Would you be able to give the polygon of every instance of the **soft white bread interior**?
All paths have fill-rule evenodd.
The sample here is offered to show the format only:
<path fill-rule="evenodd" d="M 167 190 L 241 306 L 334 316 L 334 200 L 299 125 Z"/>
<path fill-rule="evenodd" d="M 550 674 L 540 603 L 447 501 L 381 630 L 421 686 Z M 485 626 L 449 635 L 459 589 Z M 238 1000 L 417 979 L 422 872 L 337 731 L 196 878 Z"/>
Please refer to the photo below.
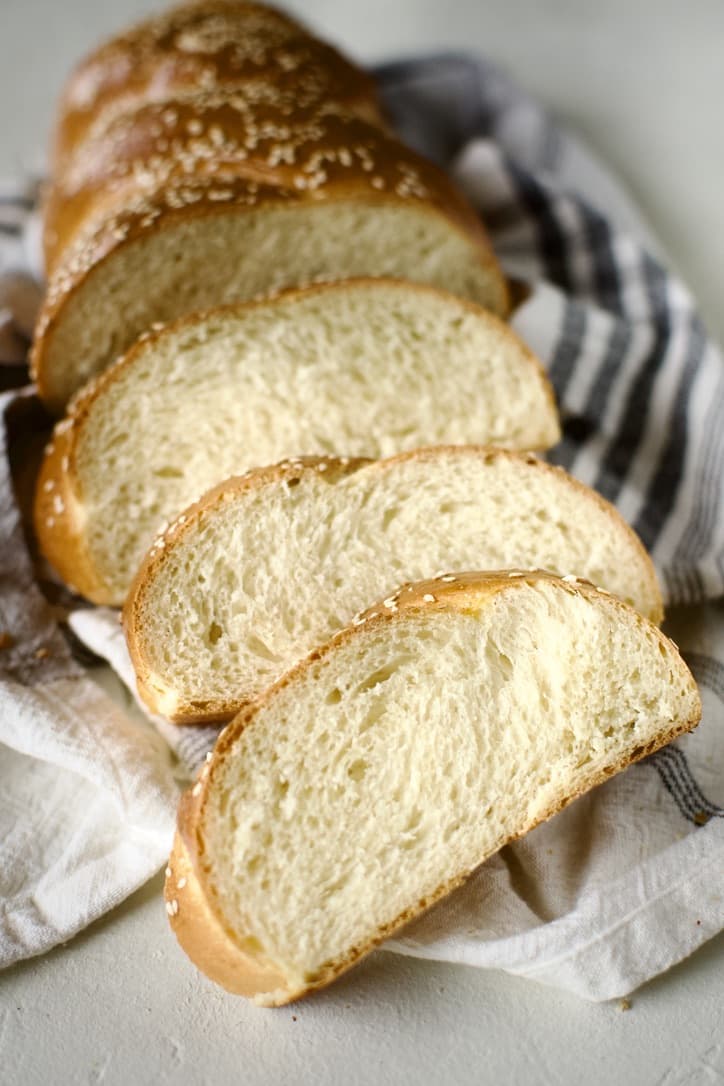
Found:
<path fill-rule="evenodd" d="M 274 685 L 223 732 L 210 762 L 181 804 L 177 839 L 166 882 L 167 911 L 180 943 L 197 966 L 228 989 L 270 1006 L 288 1002 L 332 980 L 381 940 L 457 885 L 486 858 L 594 785 L 698 723 L 700 704 L 695 684 L 672 642 L 633 610 L 590 587 L 530 573 L 465 576 L 452 584 L 427 583 L 401 593 L 397 609 L 375 608 L 360 626 L 345 630 Z"/>
<path fill-rule="evenodd" d="M 538 568 L 585 577 L 622 598 L 656 622 L 662 617 L 661 597 L 653 567 L 640 542 L 613 507 L 559 469 L 523 455 L 473 447 L 419 449 L 388 460 L 364 464 L 331 459 L 289 462 L 223 483 L 179 518 L 149 552 L 127 601 L 123 620 L 141 694 L 151 709 L 180 723 L 227 719 L 306 654 L 352 621 L 356 612 L 405 581 L 461 569 Z"/>
<path fill-rule="evenodd" d="M 36 527 L 41 549 L 62 575 L 96 602 L 122 603 L 141 559 L 160 528 L 213 485 L 252 466 L 271 464 L 289 455 L 345 453 L 376 458 L 429 443 L 483 443 L 521 449 L 544 449 L 558 441 L 559 429 L 552 391 L 539 363 L 505 324 L 480 308 L 438 290 L 399 281 L 361 280 L 294 292 L 269 301 L 200 314 L 145 339 L 79 398 L 48 453 L 39 480 Z"/>
<path fill-rule="evenodd" d="M 321 281 L 370 276 L 399 278 L 438 286 L 503 314 L 507 306 L 507 289 L 480 227 L 478 236 L 460 226 L 457 219 L 421 198 L 368 188 L 377 175 L 366 173 L 325 193 L 314 192 L 309 196 L 241 179 L 223 184 L 213 180 L 162 193 L 109 220 L 103 219 L 95 234 L 81 234 L 52 278 L 36 328 L 32 364 L 39 393 L 51 410 L 60 413 L 80 385 L 106 367 L 152 325 L 227 302 L 242 301 L 275 290 Z"/>

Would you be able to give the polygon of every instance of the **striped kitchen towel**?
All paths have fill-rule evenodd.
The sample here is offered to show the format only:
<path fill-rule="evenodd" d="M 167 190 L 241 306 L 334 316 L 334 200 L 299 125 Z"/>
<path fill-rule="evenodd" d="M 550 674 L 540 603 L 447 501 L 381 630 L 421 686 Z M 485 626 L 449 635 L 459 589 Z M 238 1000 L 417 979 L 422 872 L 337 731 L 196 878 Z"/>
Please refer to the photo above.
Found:
<path fill-rule="evenodd" d="M 666 267 L 653 236 L 618 185 L 584 148 L 493 66 L 457 56 L 386 65 L 377 72 L 388 111 L 406 140 L 453 172 L 484 218 L 506 272 L 526 288 L 512 323 L 547 364 L 561 404 L 564 438 L 551 457 L 616 504 L 652 552 L 671 608 L 669 631 L 680 642 L 702 688 L 705 718 L 697 731 L 607 783 L 484 865 L 465 886 L 386 946 L 399 952 L 506 969 L 597 999 L 621 996 L 683 957 L 724 926 L 724 585 L 724 362 L 702 325 L 688 290 Z M 33 294 L 25 227 L 32 200 L 0 191 L 0 358 L 16 383 Z M 69 619 L 76 635 L 133 685 L 116 615 L 104 609 L 78 608 Z M 167 730 L 162 732 L 189 771 L 197 765 L 215 737 L 213 729 Z M 15 534 L 13 548 L 0 544 L 3 582 L 11 593 L 20 568 L 31 569 Z M 27 431 L 43 424 L 27 393 L 22 394 L 25 415 Z M 53 934 L 37 930 L 29 954 L 52 944 Z M 42 611 L 42 596 L 25 575 L 25 591 Z M 22 682 L 32 687 L 41 668 L 27 668 Z M 104 757 L 115 758 L 112 736 L 104 738 Z M 0 485 L 10 509 L 8 469 Z M 0 744 L 15 741 L 0 724 Z M 26 630 L 29 652 L 38 646 Z M 65 651 L 56 638 L 52 656 Z"/>

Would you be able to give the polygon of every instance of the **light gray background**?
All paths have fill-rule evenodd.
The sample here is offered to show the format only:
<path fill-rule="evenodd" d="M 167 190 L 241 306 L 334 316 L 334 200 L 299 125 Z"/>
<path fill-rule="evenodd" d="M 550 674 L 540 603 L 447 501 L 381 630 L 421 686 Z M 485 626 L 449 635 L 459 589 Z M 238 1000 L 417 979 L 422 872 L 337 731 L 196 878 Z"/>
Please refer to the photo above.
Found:
<path fill-rule="evenodd" d="M 35 1083 L 291 1083 L 568 1083 L 676 1086 L 724 1082 L 724 935 L 632 997 L 630 1011 L 615 1004 L 594 1005 L 500 974 L 401 959 L 381 952 L 334 987 L 299 1006 L 264 1012 L 226 994 L 201 978 L 178 950 L 168 931 L 157 878 L 116 911 L 59 951 L 0 974 L 0 1081 L 16 1086 Z M 572 0 L 366 0 L 358 3 L 312 0 L 287 5 L 349 51 L 369 62 L 430 49 L 453 48 L 484 52 L 503 64 L 577 130 L 609 162 L 637 199 L 675 266 L 696 293 L 711 329 L 724 340 L 720 279 L 724 266 L 724 143 L 720 116 L 724 93 L 724 4 L 719 0 L 604 0 L 600 3 Z M 40 168 L 57 91 L 73 60 L 105 34 L 162 5 L 144 0 L 0 0 L 0 178 Z"/>

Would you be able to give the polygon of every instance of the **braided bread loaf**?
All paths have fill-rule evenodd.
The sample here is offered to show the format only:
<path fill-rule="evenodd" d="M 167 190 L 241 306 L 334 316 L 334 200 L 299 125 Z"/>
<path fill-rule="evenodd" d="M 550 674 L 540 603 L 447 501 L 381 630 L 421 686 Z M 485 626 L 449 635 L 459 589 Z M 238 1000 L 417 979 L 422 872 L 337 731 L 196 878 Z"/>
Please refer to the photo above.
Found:
<path fill-rule="evenodd" d="M 439 169 L 402 145 L 384 127 L 368 77 L 285 17 L 256 5 L 206 0 L 169 13 L 106 45 L 80 67 L 66 92 L 56 142 L 56 173 L 47 199 L 45 245 L 50 276 L 47 299 L 38 320 L 32 362 L 41 395 L 52 410 L 61 411 L 79 386 L 110 363 L 152 324 L 180 317 L 194 310 L 312 282 L 371 275 L 401 278 L 445 288 L 504 315 L 509 305 L 506 286 L 478 217 Z"/>

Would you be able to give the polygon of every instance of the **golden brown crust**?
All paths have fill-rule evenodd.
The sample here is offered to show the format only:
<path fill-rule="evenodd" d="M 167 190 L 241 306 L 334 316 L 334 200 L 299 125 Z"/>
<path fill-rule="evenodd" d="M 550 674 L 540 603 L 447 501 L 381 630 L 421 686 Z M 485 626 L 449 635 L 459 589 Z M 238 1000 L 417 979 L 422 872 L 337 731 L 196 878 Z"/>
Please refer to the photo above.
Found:
<path fill-rule="evenodd" d="M 136 673 L 139 693 L 151 712 L 159 713 L 178 725 L 226 722 L 241 709 L 250 696 L 242 692 L 234 702 L 185 701 L 163 684 L 150 667 L 143 635 L 145 596 L 174 546 L 196 530 L 200 522 L 212 516 L 219 506 L 250 492 L 257 492 L 284 479 L 296 478 L 315 470 L 313 458 L 302 458 L 266 468 L 253 469 L 242 476 L 229 479 L 216 486 L 181 514 L 157 540 L 144 559 L 129 591 L 123 613 L 123 624 L 129 650 Z M 376 461 L 323 458 L 329 466 L 324 476 L 330 483 L 365 466 L 382 473 L 410 460 L 437 460 L 446 454 L 480 457 L 487 463 L 505 459 L 527 465 L 543 477 L 553 475 L 563 479 L 590 503 L 594 503 L 615 525 L 628 550 L 638 554 L 652 605 L 648 619 L 656 623 L 663 617 L 663 606 L 657 577 L 651 560 L 636 534 L 612 505 L 560 468 L 552 466 L 534 456 L 491 447 L 470 445 L 466 446 L 436 446 L 405 452 L 384 460 Z M 462 583 L 452 572 L 434 582 L 445 597 L 458 594 Z M 482 573 L 466 575 L 472 577 L 476 593 L 485 579 Z"/>
<path fill-rule="evenodd" d="M 302 25 L 272 7 L 235 0 L 203 0 L 199 3 L 186 4 L 141 23 L 109 41 L 80 62 L 69 81 L 63 96 L 55 139 L 55 170 L 60 173 L 91 130 L 102 128 L 113 117 L 153 101 L 177 99 L 201 88 L 253 93 L 253 88 L 262 81 L 274 82 L 281 94 L 308 105 L 322 101 L 336 101 L 372 121 L 380 118 L 375 86 L 370 76 L 324 42 L 308 34 Z"/>
<path fill-rule="evenodd" d="M 204 972 L 229 991 L 251 997 L 259 990 L 284 992 L 287 987 L 283 974 L 271 963 L 265 961 L 262 956 L 244 951 L 232 934 L 226 932 L 219 917 L 212 909 L 194 873 L 182 832 L 177 832 L 166 873 L 165 890 L 166 909 L 171 926 L 181 946 L 194 962 L 204 961 Z M 179 825 L 184 824 L 180 808 Z"/>
<path fill-rule="evenodd" d="M 98 603 L 113 603 L 107 587 L 97 571 L 88 549 L 84 528 L 85 517 L 81 496 L 76 489 L 76 475 L 73 463 L 76 432 L 71 419 L 66 419 L 56 425 L 50 442 L 46 447 L 36 484 L 34 508 L 34 526 L 40 550 L 72 591 L 77 592 Z"/>
<path fill-rule="evenodd" d="M 576 578 L 561 579 L 542 571 L 510 571 L 494 573 L 470 573 L 408 585 L 401 591 L 394 607 L 386 606 L 384 601 L 363 614 L 361 622 L 344 630 L 296 666 L 246 708 L 225 728 L 193 787 L 184 796 L 179 813 L 179 834 L 184 842 L 188 864 L 186 879 L 193 881 L 194 898 L 179 903 L 179 916 L 183 909 L 187 932 L 193 932 L 193 939 L 187 936 L 182 945 L 194 962 L 207 976 L 230 989 L 250 995 L 261 1005 L 279 1005 L 298 999 L 334 980 L 385 939 L 418 916 L 465 881 L 490 856 L 560 811 L 576 798 L 699 724 L 702 705 L 692 676 L 675 647 L 656 627 L 619 600 Z M 664 652 L 678 670 L 682 685 L 692 696 L 692 713 L 684 720 L 674 722 L 645 745 L 632 746 L 616 760 L 590 774 L 570 794 L 559 797 L 549 808 L 515 833 L 498 841 L 493 849 L 480 856 L 474 867 L 451 879 L 371 935 L 362 945 L 351 948 L 342 958 L 327 963 L 314 978 L 306 978 L 305 984 L 278 985 L 275 978 L 273 987 L 253 989 L 253 979 L 234 950 L 219 962 L 204 953 L 205 932 L 223 925 L 215 901 L 211 865 L 205 853 L 204 822 L 206 799 L 238 736 L 283 689 L 295 683 L 322 660 L 348 641 L 364 636 L 364 627 L 395 623 L 410 610 L 425 611 L 479 609 L 492 596 L 543 580 L 568 593 L 583 595 L 600 606 L 611 607 L 658 639 Z M 243 944 L 249 933 L 226 931 L 226 936 L 236 945 Z M 228 978 L 238 969 L 239 977 Z"/>

